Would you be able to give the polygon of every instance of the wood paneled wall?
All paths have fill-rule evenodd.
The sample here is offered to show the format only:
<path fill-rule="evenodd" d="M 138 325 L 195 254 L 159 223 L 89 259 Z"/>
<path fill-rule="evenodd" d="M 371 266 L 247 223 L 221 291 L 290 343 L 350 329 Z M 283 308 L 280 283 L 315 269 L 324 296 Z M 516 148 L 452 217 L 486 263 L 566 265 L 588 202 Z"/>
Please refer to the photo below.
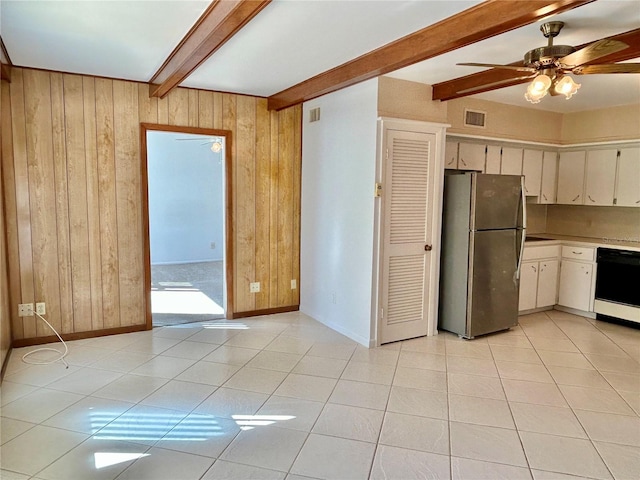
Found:
<path fill-rule="evenodd" d="M 35 338 L 52 334 L 33 317 L 17 318 L 17 303 L 46 302 L 48 320 L 65 334 L 144 326 L 146 320 L 144 278 L 144 246 L 140 146 L 140 123 L 215 128 L 232 132 L 233 236 L 233 311 L 237 314 L 299 305 L 299 290 L 290 289 L 291 280 L 299 277 L 299 228 L 301 148 L 301 110 L 300 106 L 273 113 L 267 110 L 267 99 L 191 89 L 176 89 L 164 99 L 150 98 L 147 84 L 36 70 L 14 68 L 7 93 L 3 87 L 3 112 L 10 105 L 10 133 L 2 137 L 9 276 L 9 292 L 14 340 Z M 261 293 L 249 294 L 249 282 L 261 282 Z"/>
<path fill-rule="evenodd" d="M 0 161 L 0 367 L 3 367 L 11 344 L 11 327 L 9 297 L 8 280 L 7 251 L 5 228 L 5 217 L 3 183 L 3 174 L 2 161 Z M 0 145 L 2 145 L 2 137 L 8 132 L 10 132 L 10 111 L 6 106 L 9 99 L 9 84 L 2 79 L 1 84 L 0 109 Z M 0 160 L 3 156 L 5 152 L 0 148 Z"/>

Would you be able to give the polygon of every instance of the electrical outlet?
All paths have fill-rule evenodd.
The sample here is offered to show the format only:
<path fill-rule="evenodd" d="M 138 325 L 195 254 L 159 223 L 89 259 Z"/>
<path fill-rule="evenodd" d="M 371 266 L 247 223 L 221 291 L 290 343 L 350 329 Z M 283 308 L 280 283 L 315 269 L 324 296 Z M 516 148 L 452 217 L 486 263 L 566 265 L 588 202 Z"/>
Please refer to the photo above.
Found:
<path fill-rule="evenodd" d="M 215 242 L 211 242 L 210 247 L 211 249 L 215 249 L 216 248 L 216 244 Z"/>
<path fill-rule="evenodd" d="M 291 279 L 291 289 L 293 290 L 297 288 L 297 283 L 296 279 Z"/>
<path fill-rule="evenodd" d="M 39 302 L 37 303 L 36 304 L 36 313 L 40 315 L 46 315 L 46 306 L 45 302 Z"/>
<path fill-rule="evenodd" d="M 250 283 L 250 293 L 259 293 L 260 291 L 260 282 L 254 282 Z"/>
<path fill-rule="evenodd" d="M 27 303 L 25 304 L 19 304 L 18 307 L 18 316 L 21 317 L 33 316 L 33 307 L 34 307 L 33 303 Z"/>

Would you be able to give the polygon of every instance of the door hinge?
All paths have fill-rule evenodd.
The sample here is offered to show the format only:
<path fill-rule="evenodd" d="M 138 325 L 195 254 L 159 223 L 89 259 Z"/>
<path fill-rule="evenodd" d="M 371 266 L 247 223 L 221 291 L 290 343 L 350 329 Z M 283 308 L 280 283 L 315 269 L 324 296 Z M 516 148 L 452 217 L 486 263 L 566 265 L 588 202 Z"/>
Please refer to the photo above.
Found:
<path fill-rule="evenodd" d="M 381 197 L 382 195 L 382 185 L 380 182 L 376 182 L 375 185 L 374 197 Z"/>

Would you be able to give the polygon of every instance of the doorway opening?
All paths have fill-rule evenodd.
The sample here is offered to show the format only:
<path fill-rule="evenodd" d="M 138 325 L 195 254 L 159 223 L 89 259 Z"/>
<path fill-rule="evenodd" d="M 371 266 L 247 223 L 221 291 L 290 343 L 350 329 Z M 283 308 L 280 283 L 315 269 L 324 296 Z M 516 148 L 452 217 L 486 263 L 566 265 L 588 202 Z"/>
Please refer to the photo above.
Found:
<path fill-rule="evenodd" d="M 206 129 L 148 125 L 143 125 L 143 181 L 145 185 L 146 268 L 147 323 L 155 327 L 227 318 L 231 308 L 226 285 L 231 285 L 230 276 L 229 207 L 230 189 L 228 161 L 230 132 Z"/>

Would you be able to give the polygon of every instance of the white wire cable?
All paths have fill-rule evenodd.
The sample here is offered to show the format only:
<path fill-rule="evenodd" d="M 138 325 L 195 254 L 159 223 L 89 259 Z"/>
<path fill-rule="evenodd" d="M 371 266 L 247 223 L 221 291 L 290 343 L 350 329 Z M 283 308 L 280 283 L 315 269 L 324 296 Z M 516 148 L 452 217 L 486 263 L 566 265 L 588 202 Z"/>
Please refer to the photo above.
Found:
<path fill-rule="evenodd" d="M 23 355 L 22 360 L 25 363 L 35 365 L 48 365 L 60 361 L 64 364 L 66 368 L 70 368 L 64 358 L 68 353 L 69 350 L 67 345 L 59 334 L 49 322 L 42 316 L 33 310 L 32 313 L 41 319 L 56 335 L 64 347 L 64 352 L 50 347 L 39 348 L 31 351 Z M 59 357 L 50 360 L 42 361 L 32 360 L 28 359 L 29 356 L 38 352 L 42 352 L 45 351 L 50 351 L 58 353 Z"/>

